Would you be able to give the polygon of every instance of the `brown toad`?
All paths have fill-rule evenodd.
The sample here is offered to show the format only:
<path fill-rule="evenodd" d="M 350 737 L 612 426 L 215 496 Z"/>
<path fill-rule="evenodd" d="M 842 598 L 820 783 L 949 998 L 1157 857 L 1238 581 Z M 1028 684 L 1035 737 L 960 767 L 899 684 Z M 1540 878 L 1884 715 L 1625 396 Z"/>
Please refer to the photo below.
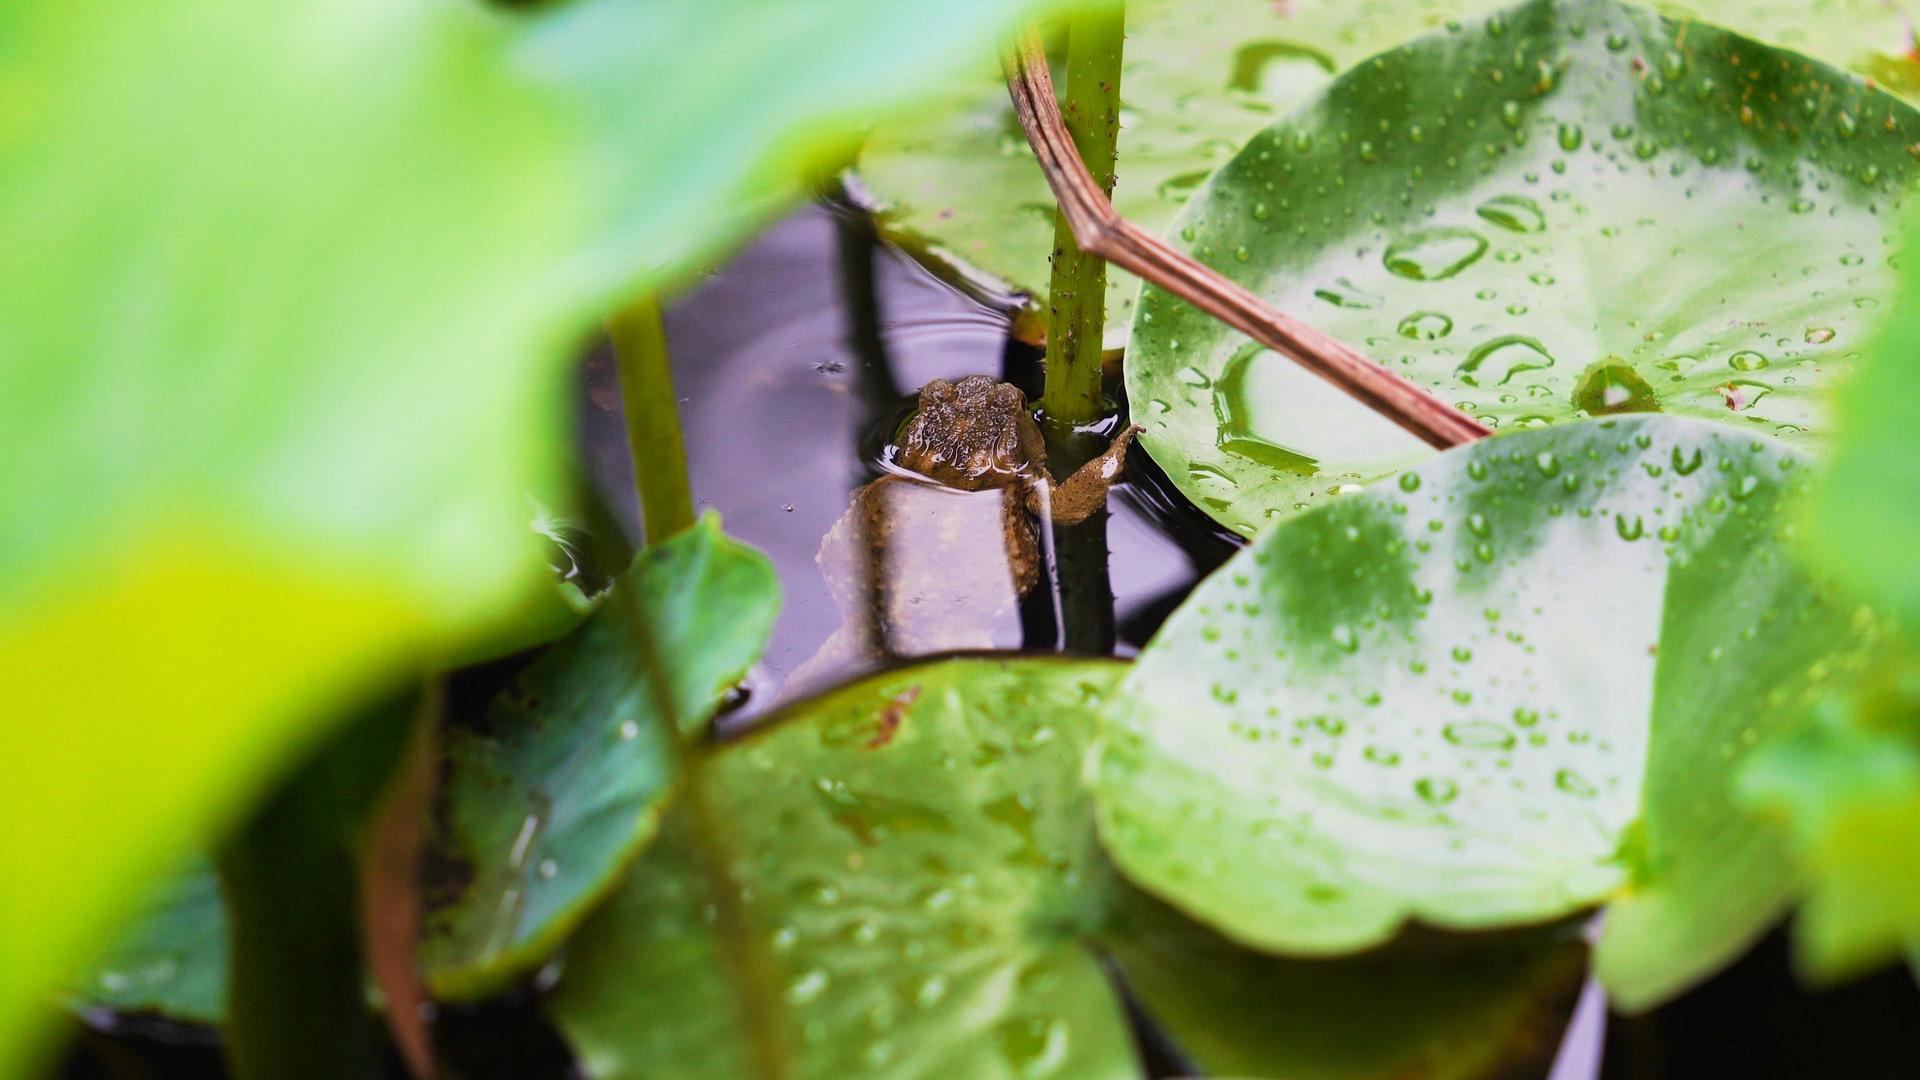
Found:
<path fill-rule="evenodd" d="M 1121 467 L 1135 428 L 1125 429 L 1106 450 L 1060 484 L 1052 483 L 1046 468 L 1047 446 L 1020 390 L 982 375 L 953 381 L 934 380 L 921 391 L 918 410 L 898 436 L 895 463 L 938 482 L 939 487 L 895 474 L 881 477 L 854 492 L 850 507 L 824 538 L 816 560 L 844 622 L 817 653 L 792 674 L 784 694 L 790 697 L 882 660 L 958 650 L 1019 648 L 1023 637 L 1017 611 L 1019 600 L 1039 582 L 1042 561 L 1035 517 L 1076 525 L 1100 510 Z"/>
<path fill-rule="evenodd" d="M 898 438 L 897 464 L 957 490 L 978 491 L 1018 484 L 1023 487 L 1027 509 L 1066 525 L 1079 524 L 1104 505 L 1108 490 L 1124 462 L 1125 451 L 1137 428 L 1124 429 L 1107 450 L 1055 485 L 1046 470 L 1047 446 L 1020 389 L 978 374 L 952 382 L 936 378 L 920 391 L 918 409 Z"/>

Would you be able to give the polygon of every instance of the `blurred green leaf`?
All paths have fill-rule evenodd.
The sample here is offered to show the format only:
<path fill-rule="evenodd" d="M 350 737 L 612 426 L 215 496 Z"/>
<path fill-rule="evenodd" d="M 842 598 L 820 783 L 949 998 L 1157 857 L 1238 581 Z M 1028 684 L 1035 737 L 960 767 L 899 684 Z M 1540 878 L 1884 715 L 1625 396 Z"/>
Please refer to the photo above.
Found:
<path fill-rule="evenodd" d="M 1558 1047 L 1585 975 L 1587 948 L 1564 933 L 1538 942 L 1516 941 L 1475 948 L 1456 941 L 1373 956 L 1332 960 L 1286 960 L 1242 948 L 1130 888 L 1124 891 L 1103 940 L 1127 985 L 1186 1057 L 1211 1076 L 1285 1077 L 1289 1080 L 1465 1080 L 1478 1077 L 1544 1075 Z"/>
<path fill-rule="evenodd" d="M 1913 557 L 1915 537 L 1920 533 L 1920 384 L 1914 358 L 1920 354 L 1920 309 L 1907 305 L 1893 313 L 1873 343 L 1868 361 L 1836 394 L 1836 433 L 1833 461 L 1806 514 L 1807 549 L 1820 565 L 1868 599 L 1911 622 L 1920 617 L 1920 561 Z M 1900 281 L 1906 296 L 1920 295 L 1920 231 L 1909 230 Z"/>
<path fill-rule="evenodd" d="M 0 1075 L 24 1060 L 32 1004 L 88 951 L 133 889 L 243 803 L 264 778 L 312 745 L 327 717 L 512 629 L 544 577 L 526 495 L 549 490 L 567 442 L 567 351 L 613 301 L 717 251 L 786 199 L 866 109 L 899 101 L 991 42 L 1037 4 L 1019 0 L 584 1 L 526 15 L 433 0 L 191 1 L 101 10 L 28 0 L 0 8 L 0 239 L 10 256 L 0 264 L 0 505 L 0 668 L 27 723 L 5 726 L 0 753 L 21 771 L 0 802 L 11 871 L 0 885 L 0 917 L 17 930 L 0 949 Z"/>
<path fill-rule="evenodd" d="M 1750 803 L 1784 815 L 1806 869 L 1808 894 L 1795 923 L 1796 960 L 1805 974 L 1824 983 L 1859 974 L 1891 961 L 1920 944 L 1920 677 L 1912 654 L 1901 652 L 1856 679 L 1835 679 L 1815 708 L 1816 723 L 1764 746 L 1741 771 L 1741 792 Z"/>
<path fill-rule="evenodd" d="M 1313 98 L 1335 74 L 1422 33 L 1508 5 L 1501 0 L 1301 0 L 1271 5 L 1244 0 L 1136 0 L 1128 6 L 1129 37 L 1122 91 L 1126 109 L 1114 203 L 1121 214 L 1152 232 L 1164 232 L 1207 176 L 1274 118 Z M 861 154 L 860 173 L 886 211 L 883 221 L 894 238 L 960 277 L 1029 294 L 1031 313 L 1045 312 L 1054 200 L 1015 123 L 998 67 L 985 64 L 973 79 L 948 89 L 936 111 L 878 127 Z M 1909 0 L 1663 0 L 1650 6 L 1669 16 L 1702 18 L 1873 78 L 1884 88 L 1909 96 L 1920 89 L 1920 65 L 1911 56 L 1906 17 L 1920 8 Z M 1123 346 L 1138 286 L 1137 278 L 1110 270 L 1108 346 Z M 1044 319 L 1026 319 L 1022 332 L 1033 337 L 1044 330 Z M 1276 212 L 1275 223 L 1292 223 L 1296 215 Z"/>
<path fill-rule="evenodd" d="M 1853 681 L 1836 682 L 1815 712 L 1820 722 L 1809 731 L 1768 747 L 1742 776 L 1750 800 L 1785 817 L 1805 866 L 1809 893 L 1795 927 L 1796 960 L 1808 975 L 1824 982 L 1855 975 L 1920 944 L 1920 728 L 1920 688 L 1914 687 L 1914 658 L 1908 646 L 1895 645 L 1879 670 Z M 1920 613 L 1920 573 L 1912 553 L 1920 530 L 1920 395 L 1916 395 L 1915 350 L 1920 347 L 1920 315 L 1909 303 L 1894 310 L 1870 348 L 1867 362 L 1836 394 L 1834 460 L 1803 513 L 1804 551 L 1818 567 L 1909 626 Z M 1909 227 L 1901 259 L 1903 296 L 1920 293 L 1920 271 L 1914 263 L 1920 233 Z"/>
<path fill-rule="evenodd" d="M 1779 837 L 1735 806 L 1730 770 L 1760 737 L 1794 722 L 1801 691 L 1864 648 L 1849 611 L 1825 598 L 1781 549 L 1777 504 L 1800 486 L 1801 458 L 1777 444 L 1696 420 L 1641 417 L 1580 423 L 1483 441 L 1274 527 L 1203 582 L 1149 644 L 1118 694 L 1096 759 L 1102 838 L 1127 876 L 1248 945 L 1302 957 L 1349 953 L 1390 941 L 1409 920 L 1454 930 L 1487 930 L 1559 919 L 1612 899 L 1597 964 L 1617 1007 L 1640 1009 L 1677 991 L 1736 955 L 1783 910 L 1793 878 Z"/>
<path fill-rule="evenodd" d="M 1207 184 L 1176 225 L 1181 244 L 1204 262 L 1493 426 L 1526 428 L 1595 413 L 1663 411 L 1718 419 L 1793 439 L 1824 432 L 1823 385 L 1865 346 L 1880 309 L 1898 294 L 1888 257 L 1897 237 L 1897 210 L 1920 170 L 1907 146 L 1920 141 L 1920 112 L 1844 73 L 1705 25 L 1672 22 L 1609 0 L 1537 0 L 1393 50 L 1353 70 L 1302 110 L 1258 135 Z M 1432 454 L 1425 444 L 1308 372 L 1158 289 L 1147 289 L 1133 330 L 1126 383 L 1146 429 L 1141 440 L 1177 487 L 1220 522 L 1246 535 L 1351 483 L 1365 483 Z"/>
<path fill-rule="evenodd" d="M 765 646 L 779 603 L 779 584 L 765 556 L 725 537 L 711 513 L 694 527 L 642 552 L 594 616 L 535 660 L 495 699 L 477 728 L 453 727 L 446 736 L 443 790 L 433 839 L 436 909 L 430 912 L 420 958 L 437 997 L 470 998 L 491 994 L 545 961 L 654 833 L 674 785 L 677 753 L 667 733 L 676 722 L 698 736 L 726 690 L 740 680 Z M 636 617 L 648 625 L 646 641 L 636 640 L 632 627 Z M 662 696 L 673 706 L 662 716 Z"/>
<path fill-rule="evenodd" d="M 214 1025 L 224 1022 L 227 1005 L 228 925 L 219 880 L 210 860 L 197 855 L 159 881 L 123 934 L 72 992 L 76 1006 L 155 1015 L 178 1021 Z"/>

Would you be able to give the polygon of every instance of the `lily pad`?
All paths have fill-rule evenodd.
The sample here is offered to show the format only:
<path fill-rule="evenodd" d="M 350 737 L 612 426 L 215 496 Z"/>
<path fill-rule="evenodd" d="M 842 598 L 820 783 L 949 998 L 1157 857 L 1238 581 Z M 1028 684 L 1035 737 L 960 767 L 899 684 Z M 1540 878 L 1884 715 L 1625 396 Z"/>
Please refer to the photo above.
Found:
<path fill-rule="evenodd" d="M 1189 1061 L 1210 1075 L 1320 1080 L 1461 1080 L 1546 1074 L 1566 1027 L 1586 971 L 1587 949 L 1577 937 L 1561 934 L 1542 942 L 1513 941 L 1482 948 L 1402 950 L 1391 955 L 1327 960 L 1299 960 L 1269 956 L 1237 946 L 1134 890 L 1127 890 L 1103 939 L 1123 978 L 1153 1019 Z"/>
<path fill-rule="evenodd" d="M 1130 0 L 1115 206 L 1125 216 L 1153 232 L 1164 228 L 1198 187 L 1245 140 L 1357 60 L 1434 28 L 1465 11 L 1491 9 L 1497 0 L 1390 0 L 1360 4 L 1347 0 L 1305 0 L 1283 5 L 1234 0 Z M 858 172 L 882 207 L 881 224 L 886 234 L 961 282 L 994 291 L 1020 291 L 1032 298 L 1015 331 L 1034 341 L 1043 336 L 1055 202 L 1015 120 L 998 65 L 985 65 L 977 79 L 954 86 L 935 108 L 877 128 L 862 152 Z M 1140 282 L 1132 275 L 1110 268 L 1106 338 L 1110 349 L 1123 346 Z"/>
<path fill-rule="evenodd" d="M 218 877 L 206 857 L 195 857 L 164 879 L 118 941 L 71 994 L 75 1006 L 136 1013 L 151 1013 L 176 1021 L 217 1025 L 225 1019 L 227 995 L 228 925 Z"/>
<path fill-rule="evenodd" d="M 762 734 L 714 753 L 698 774 L 701 792 L 678 799 L 663 836 L 634 866 L 621 889 L 582 928 L 549 1009 L 591 1078 L 744 1075 L 771 1054 L 795 1077 L 885 1075 L 1136 1077 L 1139 1073 L 1124 1013 L 1095 957 L 1079 940 L 1101 920 L 1108 873 L 1077 777 L 1095 705 L 1124 669 L 1109 661 L 949 660 L 871 678 L 790 709 Z M 744 926 L 729 941 L 696 843 L 716 827 L 733 849 L 720 868 L 740 891 L 724 903 Z M 738 981 L 758 977 L 774 1003 L 759 1025 L 743 1022 Z"/>
<path fill-rule="evenodd" d="M 1109 661 L 971 658 L 937 661 L 873 677 L 787 709 L 756 737 L 714 751 L 621 886 L 580 930 L 548 1008 L 594 1080 L 659 1075 L 738 1075 L 769 1066 L 794 1076 L 1134 1077 L 1140 1073 L 1114 977 L 1121 977 L 1198 1061 L 1265 1075 L 1404 1076 L 1409 1066 L 1445 1063 L 1445 1076 L 1484 1076 L 1551 1046 L 1585 949 L 1562 938 L 1399 958 L 1304 963 L 1251 954 L 1120 882 L 1098 848 L 1081 766 L 1099 705 L 1126 669 Z M 1350 1006 L 1365 986 L 1400 1003 L 1390 1018 Z"/>
<path fill-rule="evenodd" d="M 456 727 L 447 733 L 442 797 L 432 842 L 438 881 L 419 956 L 430 985 L 441 998 L 482 998 L 541 964 L 617 880 L 623 868 L 653 836 L 677 778 L 673 731 L 696 736 L 764 648 L 780 602 L 777 578 L 764 555 L 725 537 L 711 513 L 696 526 L 642 552 L 596 613 L 578 629 L 543 653 L 494 700 L 477 728 Z M 635 635 L 635 619 L 646 622 L 647 636 Z"/>
<path fill-rule="evenodd" d="M 1909 0 L 1770 0 L 1660 0 L 1654 6 L 1664 14 L 1678 18 L 1692 18 L 1726 25 L 1749 37 L 1786 47 L 1873 80 L 1876 84 L 1910 101 L 1920 100 L 1920 61 L 1914 53 L 1914 18 L 1920 14 L 1920 4 Z"/>
<path fill-rule="evenodd" d="M 1851 611 L 1827 599 L 1782 550 L 1777 505 L 1799 487 L 1807 466 L 1777 441 L 1678 417 L 1598 420 L 1489 440 L 1442 455 L 1403 476 L 1277 525 L 1206 580 L 1149 644 L 1117 696 L 1095 765 L 1102 838 L 1127 876 L 1247 945 L 1292 955 L 1340 955 L 1387 943 L 1410 922 L 1469 932 L 1552 921 L 1615 899 L 1598 952 L 1599 972 L 1619 1007 L 1646 1007 L 1732 958 L 1784 908 L 1793 874 L 1780 837 L 1736 806 L 1730 772 L 1754 743 L 1800 716 L 1800 692 L 1861 647 Z"/>
<path fill-rule="evenodd" d="M 1597 413 L 1662 411 L 1722 419 L 1771 434 L 1803 439 L 1824 429 L 1821 389 L 1863 349 L 1875 319 L 1898 292 L 1888 258 L 1903 197 L 1913 181 L 1920 115 L 1903 102 L 1796 54 L 1605 0 L 1538 0 L 1391 51 L 1344 75 L 1304 109 L 1259 134 L 1210 181 L 1176 226 L 1195 256 L 1496 428 L 1532 427 Z M 1219 322 L 1154 289 L 1145 290 L 1129 348 L 1128 391 L 1150 452 L 1182 491 L 1224 524 L 1246 534 L 1333 491 L 1392 472 L 1431 451 L 1403 431 Z"/>
<path fill-rule="evenodd" d="M 1114 205 L 1123 215 L 1151 231 L 1164 231 L 1204 180 L 1252 135 L 1317 92 L 1337 73 L 1425 32 L 1506 6 L 1504 0 L 1298 0 L 1270 5 L 1244 0 L 1136 0 L 1128 5 L 1129 36 L 1122 88 L 1124 107 Z M 883 210 L 882 225 L 891 237 L 957 280 L 991 291 L 1020 291 L 1032 298 L 1015 331 L 1035 341 L 1043 334 L 1053 227 L 1053 200 L 1012 114 L 998 67 L 984 64 L 975 77 L 946 91 L 936 108 L 877 128 L 863 152 L 859 170 Z M 1811 6 L 1799 0 L 1666 0 L 1649 5 L 1667 16 L 1708 20 L 1852 71 L 1910 99 L 1920 90 L 1920 64 L 1913 59 L 1906 19 L 1920 10 L 1912 1 L 1844 0 Z M 1131 275 L 1109 270 L 1108 346 L 1122 347 L 1139 284 Z"/>

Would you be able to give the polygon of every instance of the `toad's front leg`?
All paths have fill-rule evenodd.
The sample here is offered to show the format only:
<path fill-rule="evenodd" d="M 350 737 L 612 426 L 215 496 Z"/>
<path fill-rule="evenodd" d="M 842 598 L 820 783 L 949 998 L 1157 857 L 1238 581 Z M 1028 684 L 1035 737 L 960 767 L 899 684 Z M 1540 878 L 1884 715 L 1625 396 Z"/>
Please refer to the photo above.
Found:
<path fill-rule="evenodd" d="M 1122 431 L 1107 449 L 1059 483 L 1050 485 L 1043 497 L 1037 484 L 1030 486 L 1027 493 L 1028 506 L 1035 514 L 1066 525 L 1079 524 L 1104 507 L 1110 488 L 1122 471 L 1128 447 L 1136 433 L 1142 430 L 1137 424 Z"/>

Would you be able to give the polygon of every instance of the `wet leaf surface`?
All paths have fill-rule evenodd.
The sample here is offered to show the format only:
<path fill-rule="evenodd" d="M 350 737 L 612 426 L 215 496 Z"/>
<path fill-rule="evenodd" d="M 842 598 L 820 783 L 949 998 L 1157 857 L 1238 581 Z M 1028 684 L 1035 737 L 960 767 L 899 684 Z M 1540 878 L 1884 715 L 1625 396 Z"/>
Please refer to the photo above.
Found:
<path fill-rule="evenodd" d="M 1787 48 L 1860 75 L 1912 102 L 1920 95 L 1920 60 L 1913 51 L 1913 20 L 1920 8 L 1911 0 L 1766 0 L 1660 0 L 1654 6 L 1664 14 L 1677 18 L 1694 18 L 1727 26 L 1749 37 Z"/>
<path fill-rule="evenodd" d="M 1331 78 L 1369 57 L 1457 19 L 1470 20 L 1507 5 L 1489 0 L 1299 0 L 1273 5 L 1244 0 L 1136 0 L 1130 6 L 1116 208 L 1149 231 L 1163 231 L 1206 180 L 1247 138 L 1318 93 Z M 1053 231 L 1053 200 L 1012 116 L 998 68 L 987 64 L 974 79 L 949 91 L 937 111 L 879 128 L 864 152 L 859 170 L 887 211 L 886 223 L 893 236 L 937 265 L 1031 295 L 1034 311 L 1044 311 Z M 1876 0 L 1842 0 L 1811 5 L 1793 0 L 1666 0 L 1649 6 L 1669 16 L 1705 19 L 1871 78 L 1884 88 L 1910 97 L 1920 86 L 1920 66 L 1909 52 L 1908 19 L 1917 5 Z M 1123 345 L 1139 282 L 1130 275 L 1110 270 L 1108 345 Z M 1044 331 L 1044 319 L 1023 319 L 1021 333 L 1031 336 Z"/>
<path fill-rule="evenodd" d="M 1122 1010 L 1096 960 L 1078 941 L 1100 920 L 1108 874 L 1076 776 L 1096 703 L 1124 669 L 1108 661 L 948 660 L 877 676 L 787 710 L 769 731 L 715 752 L 701 772 L 713 819 L 733 835 L 728 867 L 754 938 L 747 945 L 768 955 L 783 1018 L 774 1034 L 792 1076 L 892 1075 L 1133 1077 L 1139 1073 Z M 706 877 L 699 871 L 682 798 L 657 842 L 580 933 L 549 1009 L 593 1078 L 743 1074 L 752 1033 L 743 1027 Z"/>
<path fill-rule="evenodd" d="M 1788 822 L 1807 875 L 1808 896 L 1795 926 L 1796 961 L 1806 973 L 1823 980 L 1842 979 L 1884 962 L 1903 948 L 1920 950 L 1920 866 L 1914 858 L 1920 847 L 1920 699 L 1912 645 L 1893 640 L 1877 668 L 1831 687 L 1815 708 L 1819 723 L 1810 730 L 1767 747 L 1743 775 L 1743 792 L 1755 806 L 1782 816 Z M 1913 357 L 1920 324 L 1910 306 L 1893 314 L 1874 341 L 1861 371 L 1837 393 L 1834 459 L 1805 514 L 1804 551 L 1862 597 L 1910 625 L 1920 610 L 1920 571 L 1915 570 L 1912 539 L 1920 517 L 1920 407 L 1915 407 Z M 1902 282 L 1908 297 L 1917 287 L 1912 261 L 1915 248 L 1910 233 Z"/>
<path fill-rule="evenodd" d="M 1155 232 L 1165 227 L 1210 173 L 1228 159 L 1241 142 L 1318 89 L 1332 74 L 1375 52 L 1437 27 L 1459 11 L 1493 6 L 1486 0 L 1399 0 L 1361 5 L 1347 0 L 1307 0 L 1283 6 L 1233 0 L 1134 0 L 1129 6 L 1118 180 L 1112 200 L 1122 215 Z M 938 110 L 913 120 L 881 125 L 863 150 L 859 173 L 886 209 L 882 223 L 892 236 L 934 262 L 1031 295 L 1035 312 L 1045 312 L 1055 203 L 1013 116 L 998 66 L 987 65 L 977 80 L 955 87 Z M 1131 274 L 1109 268 L 1107 340 L 1110 348 L 1124 344 L 1139 283 Z M 1045 318 L 1022 319 L 1021 334 L 1034 338 L 1044 332 Z"/>
<path fill-rule="evenodd" d="M 1678 417 L 1599 420 L 1483 441 L 1273 528 L 1208 579 L 1170 619 L 1124 683 L 1098 754 L 1097 791 L 1103 838 L 1126 875 L 1242 942 L 1290 955 L 1340 955 L 1390 941 L 1409 920 L 1462 931 L 1553 921 L 1613 899 L 1597 958 L 1617 1007 L 1639 1008 L 1675 992 L 1738 952 L 1784 908 L 1793 878 L 1780 837 L 1733 805 L 1732 770 L 1757 741 L 1799 716 L 1802 692 L 1860 651 L 1854 612 L 1819 592 L 1783 550 L 1779 503 L 1799 487 L 1807 465 L 1776 441 Z"/>
<path fill-rule="evenodd" d="M 1129 1077 L 1140 1075 L 1114 979 L 1116 972 L 1199 1062 L 1260 1075 L 1405 1076 L 1404 1067 L 1446 1064 L 1443 1076 L 1485 1076 L 1550 1051 L 1583 966 L 1584 947 L 1564 936 L 1358 962 L 1300 963 L 1249 953 L 1122 883 L 1098 848 L 1080 767 L 1098 706 L 1126 669 L 1109 661 L 977 658 L 939 660 L 868 678 L 777 714 L 770 730 L 718 750 L 703 767 L 704 809 L 681 796 L 656 842 L 578 935 L 548 1009 L 594 1080 L 657 1075 L 736 1075 L 769 1058 L 792 1077 L 884 1076 Z M 695 833 L 714 822 L 738 905 L 724 912 Z M 746 1024 L 742 982 L 762 978 L 773 998 L 771 1031 Z M 1353 1007 L 1364 986 L 1399 1003 L 1390 1014 Z M 728 946 L 721 929 L 733 924 L 747 935 Z"/>
<path fill-rule="evenodd" d="M 669 730 L 678 723 L 686 736 L 699 736 L 725 693 L 762 653 L 779 604 L 779 585 L 764 555 L 725 537 L 714 514 L 688 530 L 642 552 L 592 618 L 541 655 L 494 700 L 478 728 L 453 727 L 446 735 L 443 794 L 432 842 L 439 876 L 420 956 L 437 995 L 467 1000 L 494 992 L 543 963 L 654 834 L 677 777 Z M 643 619 L 650 633 L 643 641 L 633 630 L 633 620 Z"/>
<path fill-rule="evenodd" d="M 1384 54 L 1341 78 L 1307 108 L 1256 136 L 1196 199 L 1175 227 L 1181 242 L 1200 259 L 1499 429 L 1544 425 L 1584 414 L 1661 411 L 1715 418 L 1770 434 L 1804 437 L 1824 431 L 1820 390 L 1857 357 L 1896 284 L 1888 263 L 1902 198 L 1917 171 L 1907 147 L 1920 133 L 1920 113 L 1832 69 L 1701 24 L 1677 23 L 1605 0 L 1538 0 Z M 1163 293 L 1146 291 L 1130 345 L 1128 391 L 1150 452 L 1184 493 L 1224 524 L 1246 534 L 1344 485 L 1374 479 L 1431 453 L 1418 441 L 1280 357 Z"/>

